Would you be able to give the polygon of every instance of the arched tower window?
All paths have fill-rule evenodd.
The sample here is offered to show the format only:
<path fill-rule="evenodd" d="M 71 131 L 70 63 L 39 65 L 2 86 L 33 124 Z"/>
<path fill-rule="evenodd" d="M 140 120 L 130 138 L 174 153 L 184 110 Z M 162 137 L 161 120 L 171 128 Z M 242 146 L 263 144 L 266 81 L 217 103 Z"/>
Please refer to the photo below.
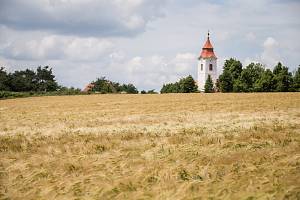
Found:
<path fill-rule="evenodd" d="M 201 64 L 201 71 L 203 71 L 203 64 Z"/>
<path fill-rule="evenodd" d="M 209 70 L 212 71 L 213 71 L 213 65 L 211 64 L 209 64 Z"/>

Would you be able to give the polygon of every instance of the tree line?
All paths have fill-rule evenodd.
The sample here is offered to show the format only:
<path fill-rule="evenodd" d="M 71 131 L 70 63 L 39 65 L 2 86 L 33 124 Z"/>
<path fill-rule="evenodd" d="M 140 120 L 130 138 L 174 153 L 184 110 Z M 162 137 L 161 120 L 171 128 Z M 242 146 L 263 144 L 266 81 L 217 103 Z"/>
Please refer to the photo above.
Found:
<path fill-rule="evenodd" d="M 0 67 L 0 98 L 23 97 L 31 96 L 50 95 L 73 95 L 77 94 L 106 93 L 125 93 L 136 94 L 140 92 L 136 88 L 132 83 L 126 84 L 122 84 L 115 82 L 109 80 L 104 77 L 99 78 L 91 82 L 93 86 L 90 91 L 84 92 L 78 88 L 71 87 L 69 88 L 58 84 L 53 73 L 52 69 L 48 66 L 43 67 L 39 66 L 36 70 L 27 69 L 23 70 L 17 70 L 8 74 L 4 67 Z M 144 93 L 150 93 L 155 91 L 149 91 Z"/>
<path fill-rule="evenodd" d="M 224 64 L 222 73 L 214 84 L 210 75 L 208 77 L 205 83 L 204 88 L 204 92 L 208 93 L 215 92 L 284 92 L 300 92 L 300 65 L 294 73 L 290 72 L 289 71 L 288 67 L 284 66 L 279 62 L 274 68 L 273 70 L 267 69 L 266 70 L 265 66 L 259 63 L 251 63 L 244 68 L 240 61 L 233 58 L 229 58 L 231 59 L 226 60 Z M 163 86 L 161 89 L 161 93 L 183 93 L 198 92 L 196 81 L 189 75 L 188 77 L 180 79 L 178 82 L 165 84 Z"/>
<path fill-rule="evenodd" d="M 23 92 L 30 92 L 28 91 L 37 92 L 43 92 L 56 91 L 59 87 L 58 83 L 56 82 L 55 77 L 52 72 L 52 69 L 47 66 L 43 67 L 39 66 L 36 71 L 28 69 L 25 70 L 15 71 L 12 73 L 7 73 L 3 67 L 0 68 L 0 90 L 4 91 Z"/>
<path fill-rule="evenodd" d="M 219 79 L 216 84 L 216 89 L 222 92 L 289 92 L 300 91 L 300 66 L 293 75 L 289 70 L 288 67 L 284 66 L 279 62 L 273 69 L 274 70 L 266 69 L 261 63 L 251 63 L 244 68 L 243 67 L 241 62 L 235 59 L 231 58 L 232 59 L 226 60 L 223 69 L 223 73 L 219 77 Z"/>

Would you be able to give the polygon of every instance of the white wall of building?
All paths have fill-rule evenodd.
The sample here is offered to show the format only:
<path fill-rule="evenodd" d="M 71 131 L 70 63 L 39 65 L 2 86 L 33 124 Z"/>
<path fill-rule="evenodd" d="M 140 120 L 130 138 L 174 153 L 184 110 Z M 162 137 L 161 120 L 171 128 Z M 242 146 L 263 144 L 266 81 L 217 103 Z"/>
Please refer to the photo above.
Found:
<path fill-rule="evenodd" d="M 204 86 L 206 81 L 208 77 L 208 75 L 210 75 L 215 85 L 217 78 L 217 59 L 215 58 L 200 58 L 198 62 L 198 88 L 200 91 L 204 91 Z M 212 64 L 212 70 L 209 70 L 209 65 Z M 203 66 L 201 70 L 201 65 Z"/>

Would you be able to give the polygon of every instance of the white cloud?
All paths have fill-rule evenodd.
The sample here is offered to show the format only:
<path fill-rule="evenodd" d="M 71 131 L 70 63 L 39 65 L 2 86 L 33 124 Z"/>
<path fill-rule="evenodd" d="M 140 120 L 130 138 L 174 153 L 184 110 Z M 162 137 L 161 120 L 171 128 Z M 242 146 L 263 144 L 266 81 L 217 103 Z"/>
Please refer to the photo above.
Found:
<path fill-rule="evenodd" d="M 3 53 L 7 58 L 21 60 L 31 60 L 52 59 L 57 59 L 61 57 L 63 52 L 61 48 L 62 44 L 62 43 L 53 37 L 47 37 L 43 38 L 26 40 L 28 39 L 21 39 L 13 41 L 5 47 L 6 48 L 1 49 Z"/>
<path fill-rule="evenodd" d="M 276 40 L 272 37 L 267 37 L 264 41 L 262 45 L 263 49 L 262 48 L 262 52 L 257 52 L 257 54 L 252 57 L 246 57 L 244 60 L 243 65 L 246 66 L 250 64 L 251 63 L 260 63 L 264 64 L 267 68 L 271 68 L 272 69 L 278 62 L 282 61 L 282 59 L 280 55 L 280 48 L 281 46 L 277 40 Z"/>
<path fill-rule="evenodd" d="M 249 41 L 254 41 L 256 39 L 256 35 L 252 32 L 250 32 L 246 34 L 246 39 Z"/>
<path fill-rule="evenodd" d="M 121 51 L 116 51 L 112 52 L 109 56 L 110 57 L 112 62 L 120 62 L 124 61 L 125 57 L 125 53 Z"/>
<path fill-rule="evenodd" d="M 138 34 L 144 31 L 147 23 L 156 18 L 163 16 L 162 9 L 161 9 L 166 0 L 83 0 L 28 0 L 24 1 L 18 0 L 2 0 L 0 3 L 0 23 L 8 27 L 19 30 L 39 30 L 48 31 L 57 34 L 62 34 L 86 36 L 129 36 Z"/>
<path fill-rule="evenodd" d="M 272 37 L 268 37 L 264 42 L 263 44 L 264 48 L 268 49 L 268 48 L 272 49 L 277 46 L 279 45 L 277 41 L 273 38 Z"/>
<path fill-rule="evenodd" d="M 110 53 L 113 49 L 113 43 L 106 39 L 88 38 L 82 38 L 66 36 L 51 35 L 35 39 L 20 38 L 6 45 L 4 48 L 0 49 L 7 58 L 19 60 L 61 60 L 82 61 L 86 61 L 88 62 L 97 60 Z"/>
<path fill-rule="evenodd" d="M 174 71 L 179 74 L 187 73 L 192 71 L 192 68 L 196 68 L 197 58 L 195 54 L 189 53 L 178 53 L 174 59 L 172 60 L 170 64 L 174 66 L 175 66 Z"/>
<path fill-rule="evenodd" d="M 63 49 L 64 53 L 69 60 L 88 61 L 95 61 L 101 59 L 104 55 L 107 56 L 113 49 L 114 45 L 109 41 L 105 39 L 87 38 L 73 38 L 71 39 L 67 39 L 65 42 L 65 48 Z"/>
<path fill-rule="evenodd" d="M 279 50 L 280 45 L 279 44 L 274 38 L 270 37 L 269 37 L 264 41 L 263 46 L 263 51 L 261 55 L 261 61 L 268 66 L 271 67 L 275 66 L 281 59 L 280 57 Z"/>

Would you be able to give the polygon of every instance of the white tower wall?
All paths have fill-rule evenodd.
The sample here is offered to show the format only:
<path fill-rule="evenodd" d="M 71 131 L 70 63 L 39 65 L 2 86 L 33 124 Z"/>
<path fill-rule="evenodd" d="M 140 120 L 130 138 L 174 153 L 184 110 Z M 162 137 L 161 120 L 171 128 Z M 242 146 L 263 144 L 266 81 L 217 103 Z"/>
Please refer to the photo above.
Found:
<path fill-rule="evenodd" d="M 204 89 L 205 83 L 208 77 L 208 75 L 210 75 L 212 79 L 214 84 L 215 84 L 218 77 L 217 76 L 217 59 L 215 58 L 200 58 L 198 62 L 198 88 L 200 91 L 204 91 Z M 212 69 L 211 71 L 209 67 L 211 63 L 212 67 Z M 202 68 L 201 66 L 202 64 Z"/>

